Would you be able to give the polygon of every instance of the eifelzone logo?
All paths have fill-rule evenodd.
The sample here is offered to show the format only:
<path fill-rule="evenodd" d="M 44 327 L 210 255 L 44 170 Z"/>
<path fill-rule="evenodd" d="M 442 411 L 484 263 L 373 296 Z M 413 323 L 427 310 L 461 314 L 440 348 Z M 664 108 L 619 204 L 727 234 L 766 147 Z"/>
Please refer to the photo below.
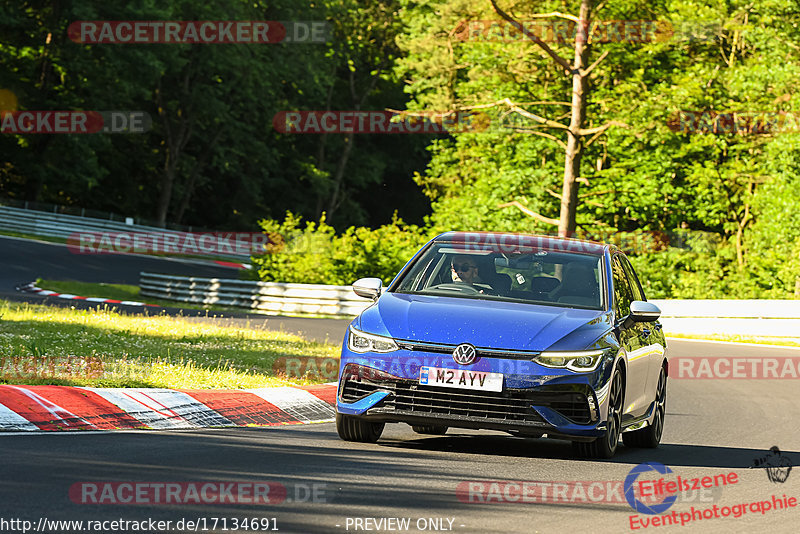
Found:
<path fill-rule="evenodd" d="M 453 352 L 453 358 L 456 363 L 460 365 L 470 365 L 476 361 L 476 351 L 474 346 L 467 343 L 457 345 Z"/>
<path fill-rule="evenodd" d="M 624 492 L 626 499 L 631 507 L 637 512 L 650 515 L 657 515 L 669 509 L 677 499 L 677 495 L 674 494 L 666 496 L 661 502 L 656 504 L 646 503 L 637 498 L 635 490 L 637 480 L 640 474 L 652 471 L 664 475 L 672 473 L 671 469 L 663 464 L 656 462 L 646 462 L 638 465 L 631 469 L 624 482 Z"/>

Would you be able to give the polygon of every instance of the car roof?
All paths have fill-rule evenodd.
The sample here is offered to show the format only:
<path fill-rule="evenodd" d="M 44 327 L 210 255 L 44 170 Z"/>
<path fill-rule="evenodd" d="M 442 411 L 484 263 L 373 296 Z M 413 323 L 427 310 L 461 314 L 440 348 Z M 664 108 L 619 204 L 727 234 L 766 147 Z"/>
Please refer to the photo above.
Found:
<path fill-rule="evenodd" d="M 467 232 L 449 231 L 435 237 L 432 242 L 454 244 L 464 247 L 464 251 L 490 251 L 503 253 L 526 252 L 532 252 L 538 250 L 557 252 L 566 252 L 603 255 L 607 249 L 610 254 L 616 252 L 617 246 L 584 240 L 543 235 L 503 232 Z"/>

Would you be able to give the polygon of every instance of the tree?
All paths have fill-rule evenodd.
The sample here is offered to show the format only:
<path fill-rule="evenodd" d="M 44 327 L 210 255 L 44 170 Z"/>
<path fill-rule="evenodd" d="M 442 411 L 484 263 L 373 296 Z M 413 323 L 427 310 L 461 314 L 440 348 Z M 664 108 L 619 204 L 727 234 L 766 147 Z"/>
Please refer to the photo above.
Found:
<path fill-rule="evenodd" d="M 419 139 L 382 139 L 378 136 L 360 136 L 356 144 L 344 135 L 294 136 L 281 134 L 269 127 L 278 111 L 324 109 L 327 96 L 332 109 L 348 110 L 359 104 L 372 109 L 403 106 L 404 94 L 391 75 L 398 26 L 394 21 L 395 1 L 379 0 L 363 5 L 347 0 L 312 2 L 277 0 L 188 2 L 144 0 L 133 4 L 65 0 L 58 2 L 0 0 L 3 32 L 0 41 L 0 66 L 6 74 L 0 87 L 17 95 L 20 110 L 127 110 L 148 112 L 153 128 L 142 135 L 0 135 L 0 148 L 7 160 L 0 166 L 0 193 L 8 197 L 118 212 L 163 225 L 172 222 L 215 228 L 253 229 L 260 217 L 281 217 L 288 207 L 307 218 L 318 218 L 322 211 L 334 211 L 329 220 L 338 228 L 368 221 L 377 225 L 389 221 L 396 207 L 404 214 L 419 195 L 403 197 L 398 205 L 388 205 L 379 188 L 393 190 L 410 182 L 410 173 L 427 162 Z M 228 44 L 82 44 L 69 40 L 66 27 L 78 20 L 237 20 L 330 21 L 338 33 L 326 43 Z M 392 165 L 396 153 L 404 159 L 402 165 Z"/>
<path fill-rule="evenodd" d="M 601 54 L 590 66 L 588 62 L 590 51 L 590 30 L 593 14 L 593 2 L 589 0 L 581 0 L 578 16 L 555 13 L 540 16 L 563 18 L 571 21 L 575 24 L 574 51 L 572 64 L 562 57 L 534 33 L 526 29 L 519 21 L 502 10 L 495 0 L 490 0 L 494 10 L 520 32 L 541 48 L 553 61 L 558 69 L 563 71 L 565 75 L 571 76 L 572 83 L 571 92 L 570 120 L 569 126 L 518 110 L 514 110 L 550 128 L 555 128 L 564 132 L 567 138 L 564 150 L 565 159 L 558 226 L 559 236 L 572 236 L 575 232 L 581 162 L 585 144 L 584 139 L 591 136 L 592 141 L 609 128 L 624 123 L 612 121 L 595 128 L 583 128 L 587 104 L 589 97 L 589 75 L 600 63 L 608 53 Z M 539 218 L 538 214 L 531 212 L 532 216 Z M 552 222 L 548 219 L 540 218 L 546 222 Z"/>

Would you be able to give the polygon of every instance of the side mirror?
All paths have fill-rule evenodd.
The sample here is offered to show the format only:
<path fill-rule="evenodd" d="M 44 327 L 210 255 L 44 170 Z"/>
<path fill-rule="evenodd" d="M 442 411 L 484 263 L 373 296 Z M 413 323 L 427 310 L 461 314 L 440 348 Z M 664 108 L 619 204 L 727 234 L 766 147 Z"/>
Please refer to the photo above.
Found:
<path fill-rule="evenodd" d="M 661 311 L 657 306 L 649 302 L 641 301 L 632 301 L 630 305 L 630 314 L 623 319 L 619 326 L 623 329 L 627 329 L 637 322 L 651 322 L 656 320 L 660 317 Z"/>
<path fill-rule="evenodd" d="M 649 302 L 641 301 L 633 301 L 630 306 L 631 312 L 631 317 L 634 322 L 651 322 L 656 320 L 660 317 L 661 311 L 657 306 Z"/>
<path fill-rule="evenodd" d="M 362 278 L 353 283 L 352 286 L 353 290 L 358 296 L 375 300 L 380 296 L 382 289 L 382 279 L 370 277 L 368 278 Z"/>

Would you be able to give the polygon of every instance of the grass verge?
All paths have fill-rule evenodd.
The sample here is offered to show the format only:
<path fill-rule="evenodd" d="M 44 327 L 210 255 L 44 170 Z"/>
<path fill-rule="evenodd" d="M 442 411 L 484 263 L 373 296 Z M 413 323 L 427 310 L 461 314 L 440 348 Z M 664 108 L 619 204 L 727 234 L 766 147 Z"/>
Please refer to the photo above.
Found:
<path fill-rule="evenodd" d="M 71 294 L 88 297 L 100 297 L 109 299 L 133 301 L 140 301 L 139 288 L 138 286 L 123 284 L 93 283 L 70 281 L 61 281 L 37 279 L 35 284 L 40 288 L 66 294 Z"/>
<path fill-rule="evenodd" d="M 222 326 L 212 319 L 205 322 L 188 322 L 176 317 L 127 315 L 109 308 L 82 310 L 11 302 L 0 300 L 0 383 L 29 384 L 50 384 L 113 387 L 217 388 L 251 388 L 292 384 L 318 383 L 327 380 L 318 373 L 307 379 L 288 380 L 285 375 L 287 363 L 307 357 L 339 360 L 339 346 L 305 341 L 297 336 L 275 331 Z"/>
<path fill-rule="evenodd" d="M 53 243 L 66 244 L 66 239 L 52 236 L 40 236 L 32 234 L 23 233 L 6 230 L 0 230 L 0 236 L 5 236 L 19 238 L 28 240 L 48 242 Z"/>
<path fill-rule="evenodd" d="M 134 301 L 166 307 L 192 309 L 223 312 L 228 311 L 242 311 L 243 308 L 207 305 L 167 300 L 141 296 L 139 287 L 134 285 L 120 284 L 94 283 L 37 279 L 36 283 L 39 288 L 66 294 L 71 294 L 86 297 L 95 297 L 115 300 Z"/>

